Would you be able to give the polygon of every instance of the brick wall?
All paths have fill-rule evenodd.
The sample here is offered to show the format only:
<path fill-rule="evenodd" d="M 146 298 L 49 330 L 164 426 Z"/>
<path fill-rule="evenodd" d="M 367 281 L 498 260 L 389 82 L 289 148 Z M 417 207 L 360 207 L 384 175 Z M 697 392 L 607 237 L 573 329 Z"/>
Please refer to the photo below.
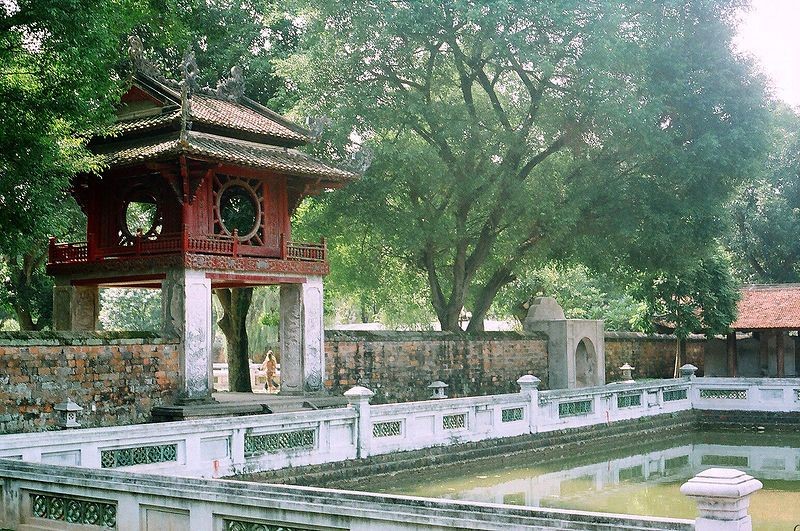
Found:
<path fill-rule="evenodd" d="M 622 372 L 617 369 L 626 362 L 635 367 L 633 374 L 634 378 L 672 378 L 673 374 L 677 344 L 677 337 L 670 335 L 654 335 L 650 336 L 638 333 L 607 332 L 605 336 L 606 382 L 620 381 Z M 702 336 L 692 336 L 687 340 L 686 355 L 683 363 L 691 363 L 699 368 L 697 375 L 703 376 L 704 358 L 706 350 L 724 348 L 724 341 L 716 339 L 707 339 Z"/>
<path fill-rule="evenodd" d="M 376 393 L 373 403 L 419 400 L 430 397 L 429 384 L 436 379 L 450 384 L 447 390 L 449 397 L 484 395 L 517 392 L 516 380 L 524 374 L 533 374 L 547 382 L 547 341 L 544 335 L 524 335 L 512 332 L 503 332 L 462 335 L 443 332 L 380 332 L 326 331 L 325 342 L 327 387 L 335 394 L 340 394 L 349 387 L 359 384 L 373 389 Z"/>
<path fill-rule="evenodd" d="M 174 341 L 162 339 L 148 334 L 0 333 L 0 434 L 46 430 L 56 424 L 55 405 L 69 398 L 84 408 L 79 420 L 86 427 L 139 423 L 148 421 L 151 407 L 169 402 L 176 389 L 179 359 Z"/>

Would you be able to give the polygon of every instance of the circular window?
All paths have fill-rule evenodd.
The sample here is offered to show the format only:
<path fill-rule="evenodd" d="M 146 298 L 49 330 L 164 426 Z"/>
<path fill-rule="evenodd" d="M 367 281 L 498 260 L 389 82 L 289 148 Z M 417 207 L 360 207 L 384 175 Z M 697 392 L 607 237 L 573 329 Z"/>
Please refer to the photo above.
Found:
<path fill-rule="evenodd" d="M 144 237 L 153 238 L 160 234 L 162 226 L 160 212 L 155 199 L 151 197 L 141 197 L 134 200 L 126 201 L 124 209 L 124 222 L 126 231 L 128 236 L 133 237 L 141 232 Z"/>
<path fill-rule="evenodd" d="M 228 234 L 232 234 L 236 229 L 240 240 L 248 240 L 256 233 L 259 227 L 260 210 L 256 194 L 249 188 L 237 183 L 233 183 L 224 187 L 219 196 L 218 210 L 221 225 Z"/>

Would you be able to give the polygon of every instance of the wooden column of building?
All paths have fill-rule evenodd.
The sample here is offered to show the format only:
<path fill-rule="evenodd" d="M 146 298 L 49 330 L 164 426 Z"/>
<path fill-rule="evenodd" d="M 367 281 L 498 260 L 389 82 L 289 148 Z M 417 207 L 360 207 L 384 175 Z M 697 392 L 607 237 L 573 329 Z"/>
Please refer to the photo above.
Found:
<path fill-rule="evenodd" d="M 763 376 L 769 376 L 769 340 L 771 332 L 766 330 L 759 332 L 759 350 L 760 368 Z"/>
<path fill-rule="evenodd" d="M 776 330 L 776 362 L 777 372 L 776 376 L 782 379 L 785 375 L 785 368 L 784 335 L 784 331 L 780 330 Z"/>
<path fill-rule="evenodd" d="M 728 377 L 735 377 L 737 374 L 737 354 L 736 333 L 732 332 L 727 335 L 727 373 Z"/>

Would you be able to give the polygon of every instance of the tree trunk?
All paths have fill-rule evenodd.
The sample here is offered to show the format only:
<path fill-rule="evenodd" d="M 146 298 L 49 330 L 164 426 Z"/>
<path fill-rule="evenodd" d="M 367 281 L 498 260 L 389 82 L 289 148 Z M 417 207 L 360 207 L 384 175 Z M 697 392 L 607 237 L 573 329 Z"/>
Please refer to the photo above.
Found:
<path fill-rule="evenodd" d="M 468 332 L 480 332 L 484 331 L 484 320 L 497 294 L 502 287 L 516 280 L 516 277 L 509 269 L 503 268 L 496 271 L 483 287 L 479 290 L 472 312 L 472 316 L 467 329 Z"/>
<path fill-rule="evenodd" d="M 218 323 L 226 339 L 228 366 L 229 388 L 230 392 L 252 392 L 250 376 L 248 353 L 249 345 L 246 324 L 246 318 L 252 301 L 253 287 L 246 288 L 214 289 L 223 309 L 223 314 Z"/>

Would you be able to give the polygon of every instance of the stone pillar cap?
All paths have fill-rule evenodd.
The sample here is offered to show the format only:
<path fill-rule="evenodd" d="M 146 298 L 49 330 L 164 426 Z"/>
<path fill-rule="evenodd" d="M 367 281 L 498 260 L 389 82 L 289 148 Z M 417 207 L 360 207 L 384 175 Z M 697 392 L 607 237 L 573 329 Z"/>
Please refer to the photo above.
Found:
<path fill-rule="evenodd" d="M 681 486 L 680 491 L 684 495 L 697 497 L 728 498 L 736 499 L 745 497 L 762 488 L 763 484 L 749 475 L 736 469 L 716 468 L 710 468 L 696 475 Z"/>
<path fill-rule="evenodd" d="M 619 369 L 624 370 L 632 370 L 636 368 L 630 365 L 627 361 L 623 366 L 619 367 Z"/>
<path fill-rule="evenodd" d="M 541 383 L 541 380 L 537 377 L 533 375 L 522 375 L 517 381 L 518 384 L 535 384 L 537 385 Z"/>
<path fill-rule="evenodd" d="M 680 370 L 693 371 L 697 371 L 698 369 L 699 368 L 689 363 L 685 364 L 679 368 Z"/>
<path fill-rule="evenodd" d="M 433 382 L 426 387 L 435 389 L 439 388 L 444 388 L 449 387 L 449 385 L 441 381 L 438 380 Z"/>
<path fill-rule="evenodd" d="M 374 392 L 367 388 L 362 386 L 355 386 L 350 389 L 344 393 L 344 396 L 350 398 L 369 398 L 374 396 Z"/>

